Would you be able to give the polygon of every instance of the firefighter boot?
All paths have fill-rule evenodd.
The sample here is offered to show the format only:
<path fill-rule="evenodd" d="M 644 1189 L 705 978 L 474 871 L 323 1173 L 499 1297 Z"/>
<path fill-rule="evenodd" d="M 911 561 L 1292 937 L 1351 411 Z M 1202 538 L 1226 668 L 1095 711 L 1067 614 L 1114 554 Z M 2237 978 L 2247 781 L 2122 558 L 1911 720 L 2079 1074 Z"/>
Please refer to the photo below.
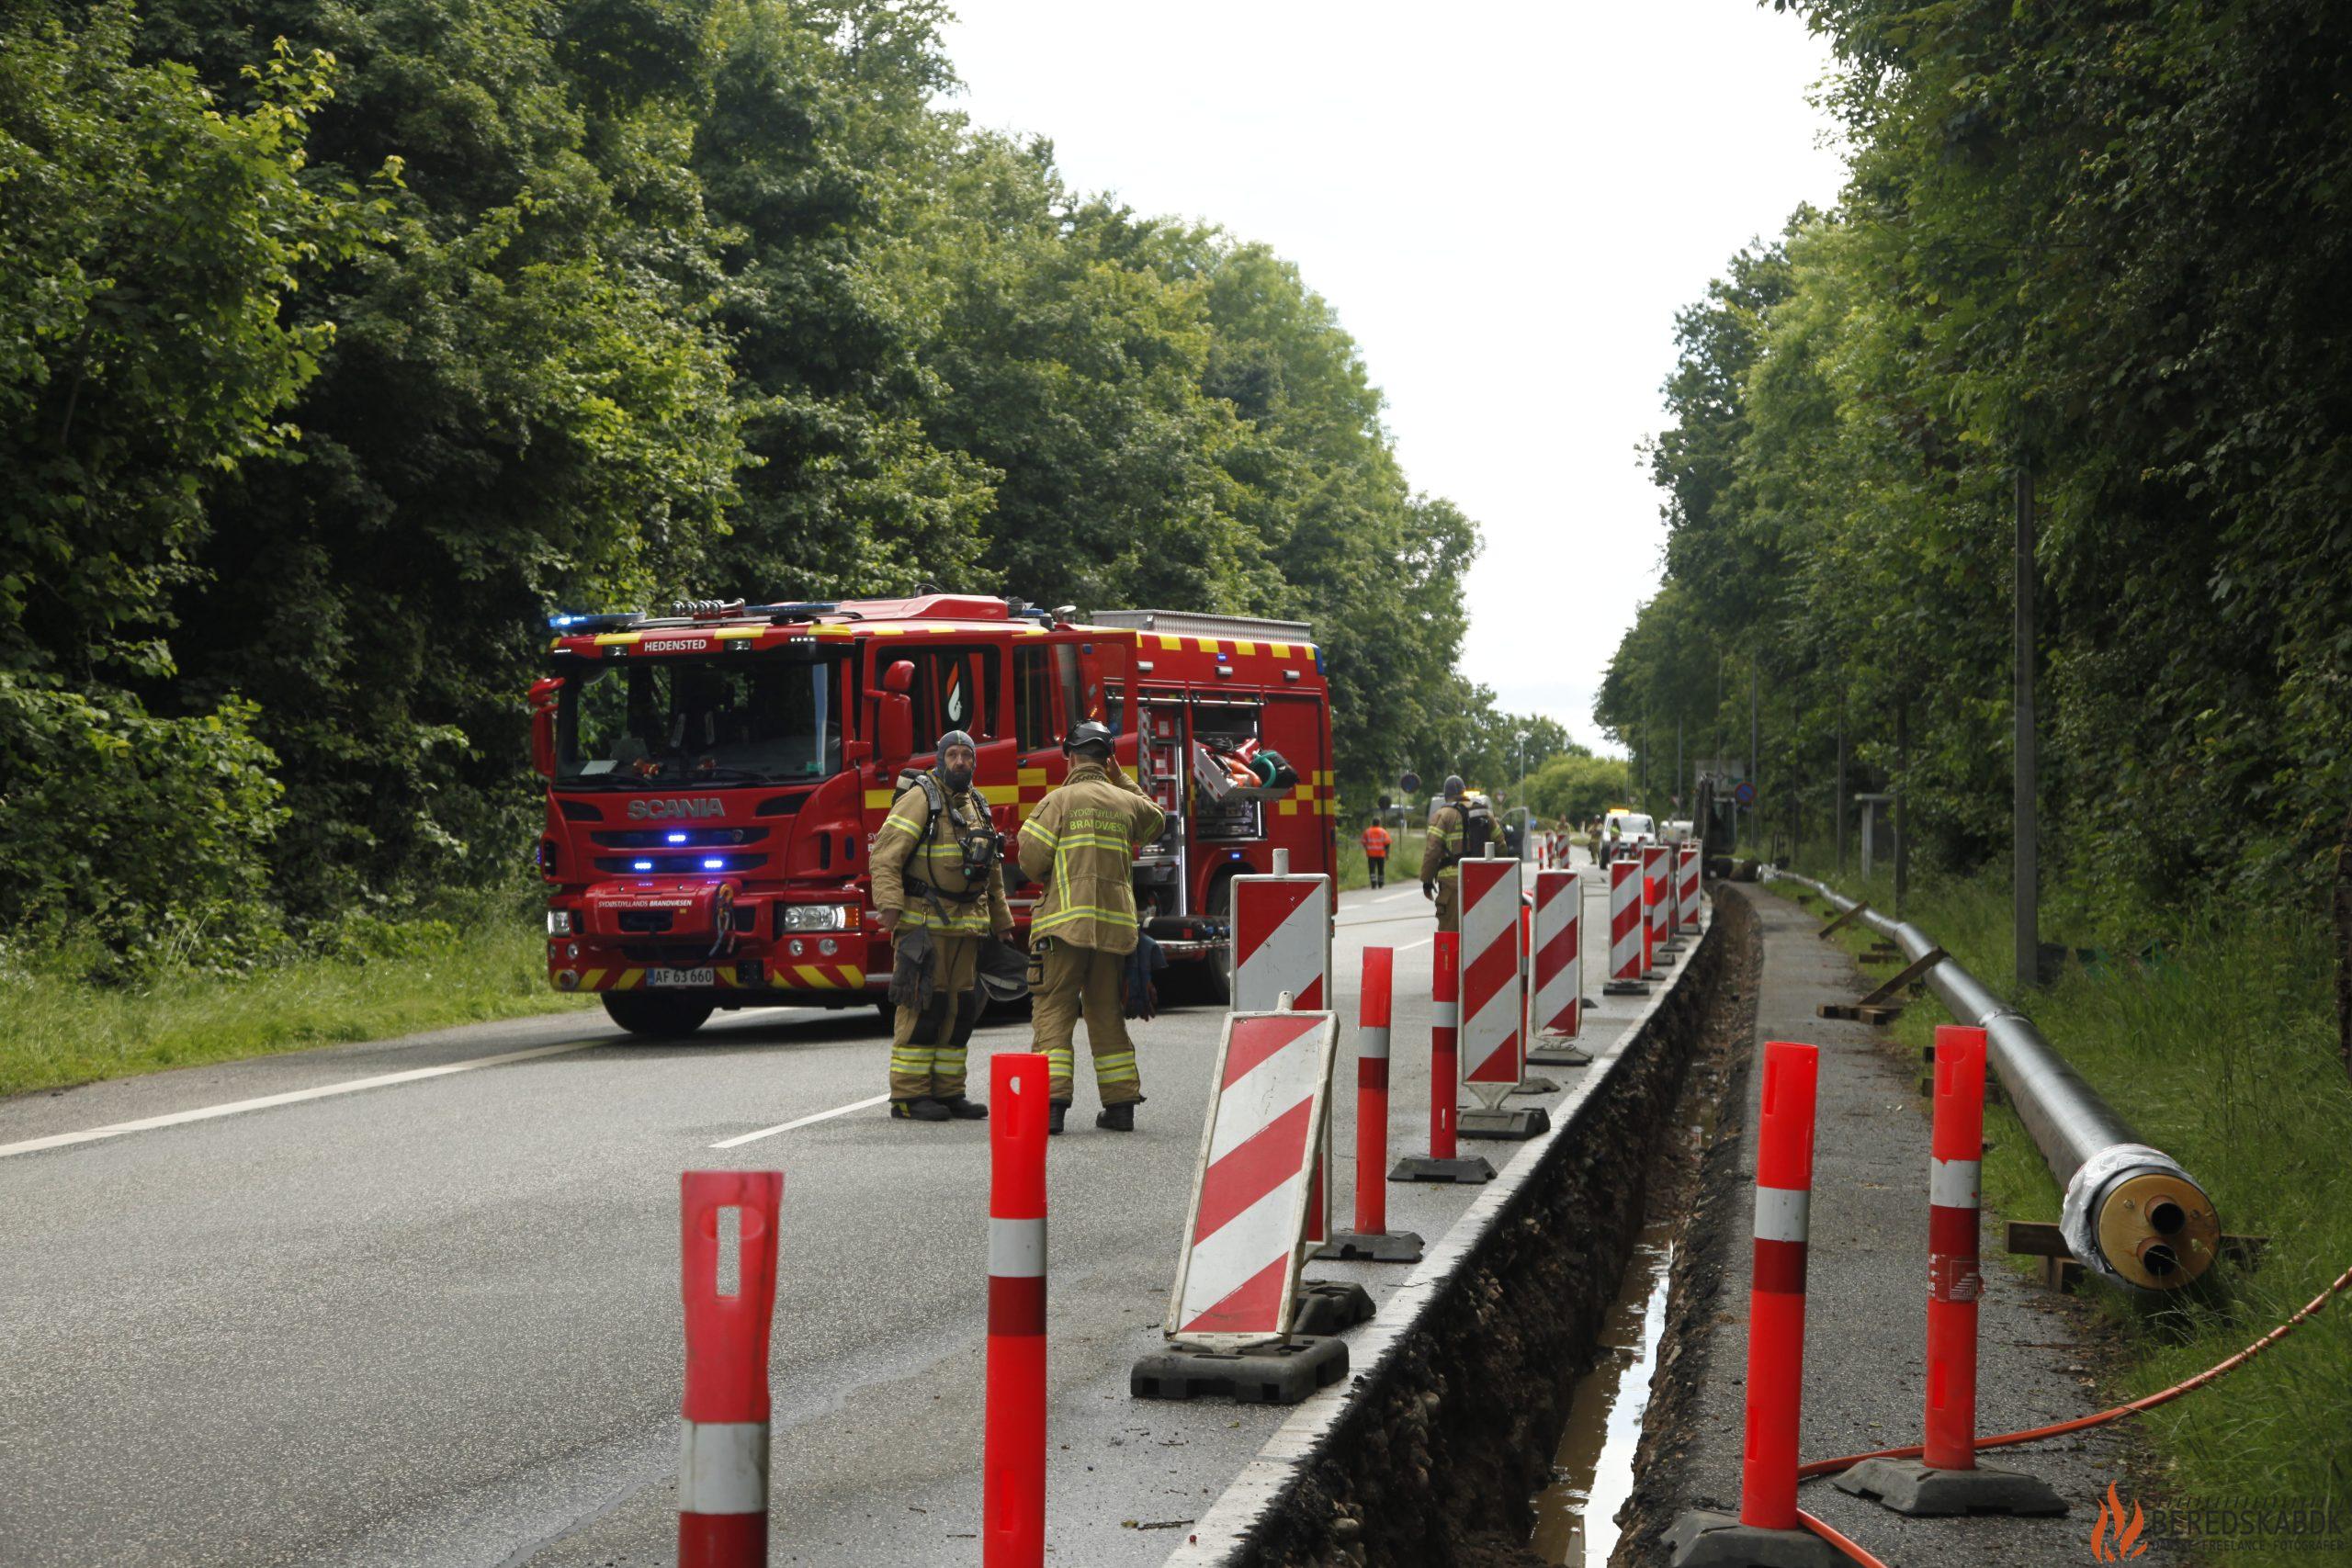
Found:
<path fill-rule="evenodd" d="M 1135 1131 L 1134 1108 L 1142 1101 L 1138 1100 L 1110 1105 L 1100 1111 L 1096 1119 L 1098 1129 L 1120 1132 Z"/>
<path fill-rule="evenodd" d="M 909 1119 L 932 1122 L 947 1122 L 954 1114 L 948 1107 L 931 1098 L 924 1097 L 906 1100 L 894 1099 L 890 1103 L 890 1114 L 895 1119 Z"/>
<path fill-rule="evenodd" d="M 959 1093 L 939 1102 L 952 1118 L 959 1120 L 985 1120 L 989 1114 L 986 1105 L 972 1100 L 963 1094 Z"/>
<path fill-rule="evenodd" d="M 1064 1133 L 1065 1122 L 1069 1101 L 1049 1101 L 1049 1135 L 1060 1135 Z"/>

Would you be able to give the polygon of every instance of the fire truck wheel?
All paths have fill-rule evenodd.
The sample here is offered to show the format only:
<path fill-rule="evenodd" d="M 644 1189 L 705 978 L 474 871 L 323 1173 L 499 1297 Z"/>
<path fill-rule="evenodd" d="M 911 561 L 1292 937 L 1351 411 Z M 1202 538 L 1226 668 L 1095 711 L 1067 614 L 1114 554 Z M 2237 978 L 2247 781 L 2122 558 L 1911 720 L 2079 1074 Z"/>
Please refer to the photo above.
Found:
<path fill-rule="evenodd" d="M 634 1035 L 650 1039 L 680 1039 L 692 1033 L 707 1021 L 714 1008 L 710 1002 L 687 997 L 632 992 L 606 992 L 601 1000 L 612 1021 Z"/>

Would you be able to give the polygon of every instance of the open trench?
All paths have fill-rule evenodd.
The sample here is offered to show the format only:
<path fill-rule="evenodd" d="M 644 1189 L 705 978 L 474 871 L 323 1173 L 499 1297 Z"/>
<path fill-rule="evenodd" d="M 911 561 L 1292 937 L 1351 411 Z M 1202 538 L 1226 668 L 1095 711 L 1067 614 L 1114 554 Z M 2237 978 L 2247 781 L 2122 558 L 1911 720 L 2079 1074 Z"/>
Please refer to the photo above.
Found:
<path fill-rule="evenodd" d="M 1574 1124 L 1453 1275 L 1373 1386 L 1362 1387 L 1327 1441 L 1231 1562 L 1256 1565 L 1412 1564 L 1417 1568 L 1596 1568 L 1611 1556 L 1618 1505 L 1634 1493 L 1634 1451 L 1653 1365 L 1670 1369 L 1680 1351 L 1668 1284 L 1681 1223 L 1722 1109 L 1731 1116 L 1752 1021 L 1758 937 L 1745 904 L 1726 897 L 1677 987 L 1645 1024 L 1643 1036 L 1576 1112 Z"/>

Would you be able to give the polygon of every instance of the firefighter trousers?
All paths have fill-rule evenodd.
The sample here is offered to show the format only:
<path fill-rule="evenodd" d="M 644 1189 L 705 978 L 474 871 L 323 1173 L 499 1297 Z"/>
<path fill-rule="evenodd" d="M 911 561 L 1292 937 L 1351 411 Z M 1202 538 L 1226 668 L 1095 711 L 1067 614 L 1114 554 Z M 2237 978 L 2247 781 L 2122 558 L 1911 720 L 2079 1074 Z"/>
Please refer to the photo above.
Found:
<path fill-rule="evenodd" d="M 1100 1099 L 1105 1107 L 1142 1100 L 1138 1067 L 1123 1014 L 1126 955 L 1081 947 L 1047 938 L 1040 957 L 1040 981 L 1033 994 L 1034 1049 L 1048 1057 L 1049 1100 L 1068 1104 L 1073 1096 L 1073 1054 L 1075 1029 L 1083 1013 Z"/>
<path fill-rule="evenodd" d="M 1443 932 L 1459 931 L 1459 877 L 1455 875 L 1437 878 L 1435 907 L 1438 931 Z"/>
<path fill-rule="evenodd" d="M 902 1005 L 897 1009 L 889 1060 L 889 1090 L 892 1100 L 952 1099 L 966 1092 L 967 1049 L 955 1024 L 974 985 L 980 938 L 977 933 L 933 931 L 932 976 L 934 989 L 929 1005 L 921 1010 Z"/>
<path fill-rule="evenodd" d="M 1367 862 L 1369 885 L 1373 889 L 1385 886 L 1386 855 L 1368 855 Z"/>

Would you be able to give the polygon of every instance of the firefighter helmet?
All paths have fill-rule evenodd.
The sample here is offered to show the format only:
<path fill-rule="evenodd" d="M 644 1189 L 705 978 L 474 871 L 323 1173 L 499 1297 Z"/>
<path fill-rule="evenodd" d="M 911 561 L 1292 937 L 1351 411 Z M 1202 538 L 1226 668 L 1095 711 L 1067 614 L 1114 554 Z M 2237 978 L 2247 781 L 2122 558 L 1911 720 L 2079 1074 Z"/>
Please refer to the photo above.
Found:
<path fill-rule="evenodd" d="M 1062 746 L 1065 754 L 1077 754 L 1098 750 L 1103 758 L 1111 757 L 1116 739 L 1107 726 L 1094 720 L 1087 720 L 1077 725 L 1069 733 Z"/>

